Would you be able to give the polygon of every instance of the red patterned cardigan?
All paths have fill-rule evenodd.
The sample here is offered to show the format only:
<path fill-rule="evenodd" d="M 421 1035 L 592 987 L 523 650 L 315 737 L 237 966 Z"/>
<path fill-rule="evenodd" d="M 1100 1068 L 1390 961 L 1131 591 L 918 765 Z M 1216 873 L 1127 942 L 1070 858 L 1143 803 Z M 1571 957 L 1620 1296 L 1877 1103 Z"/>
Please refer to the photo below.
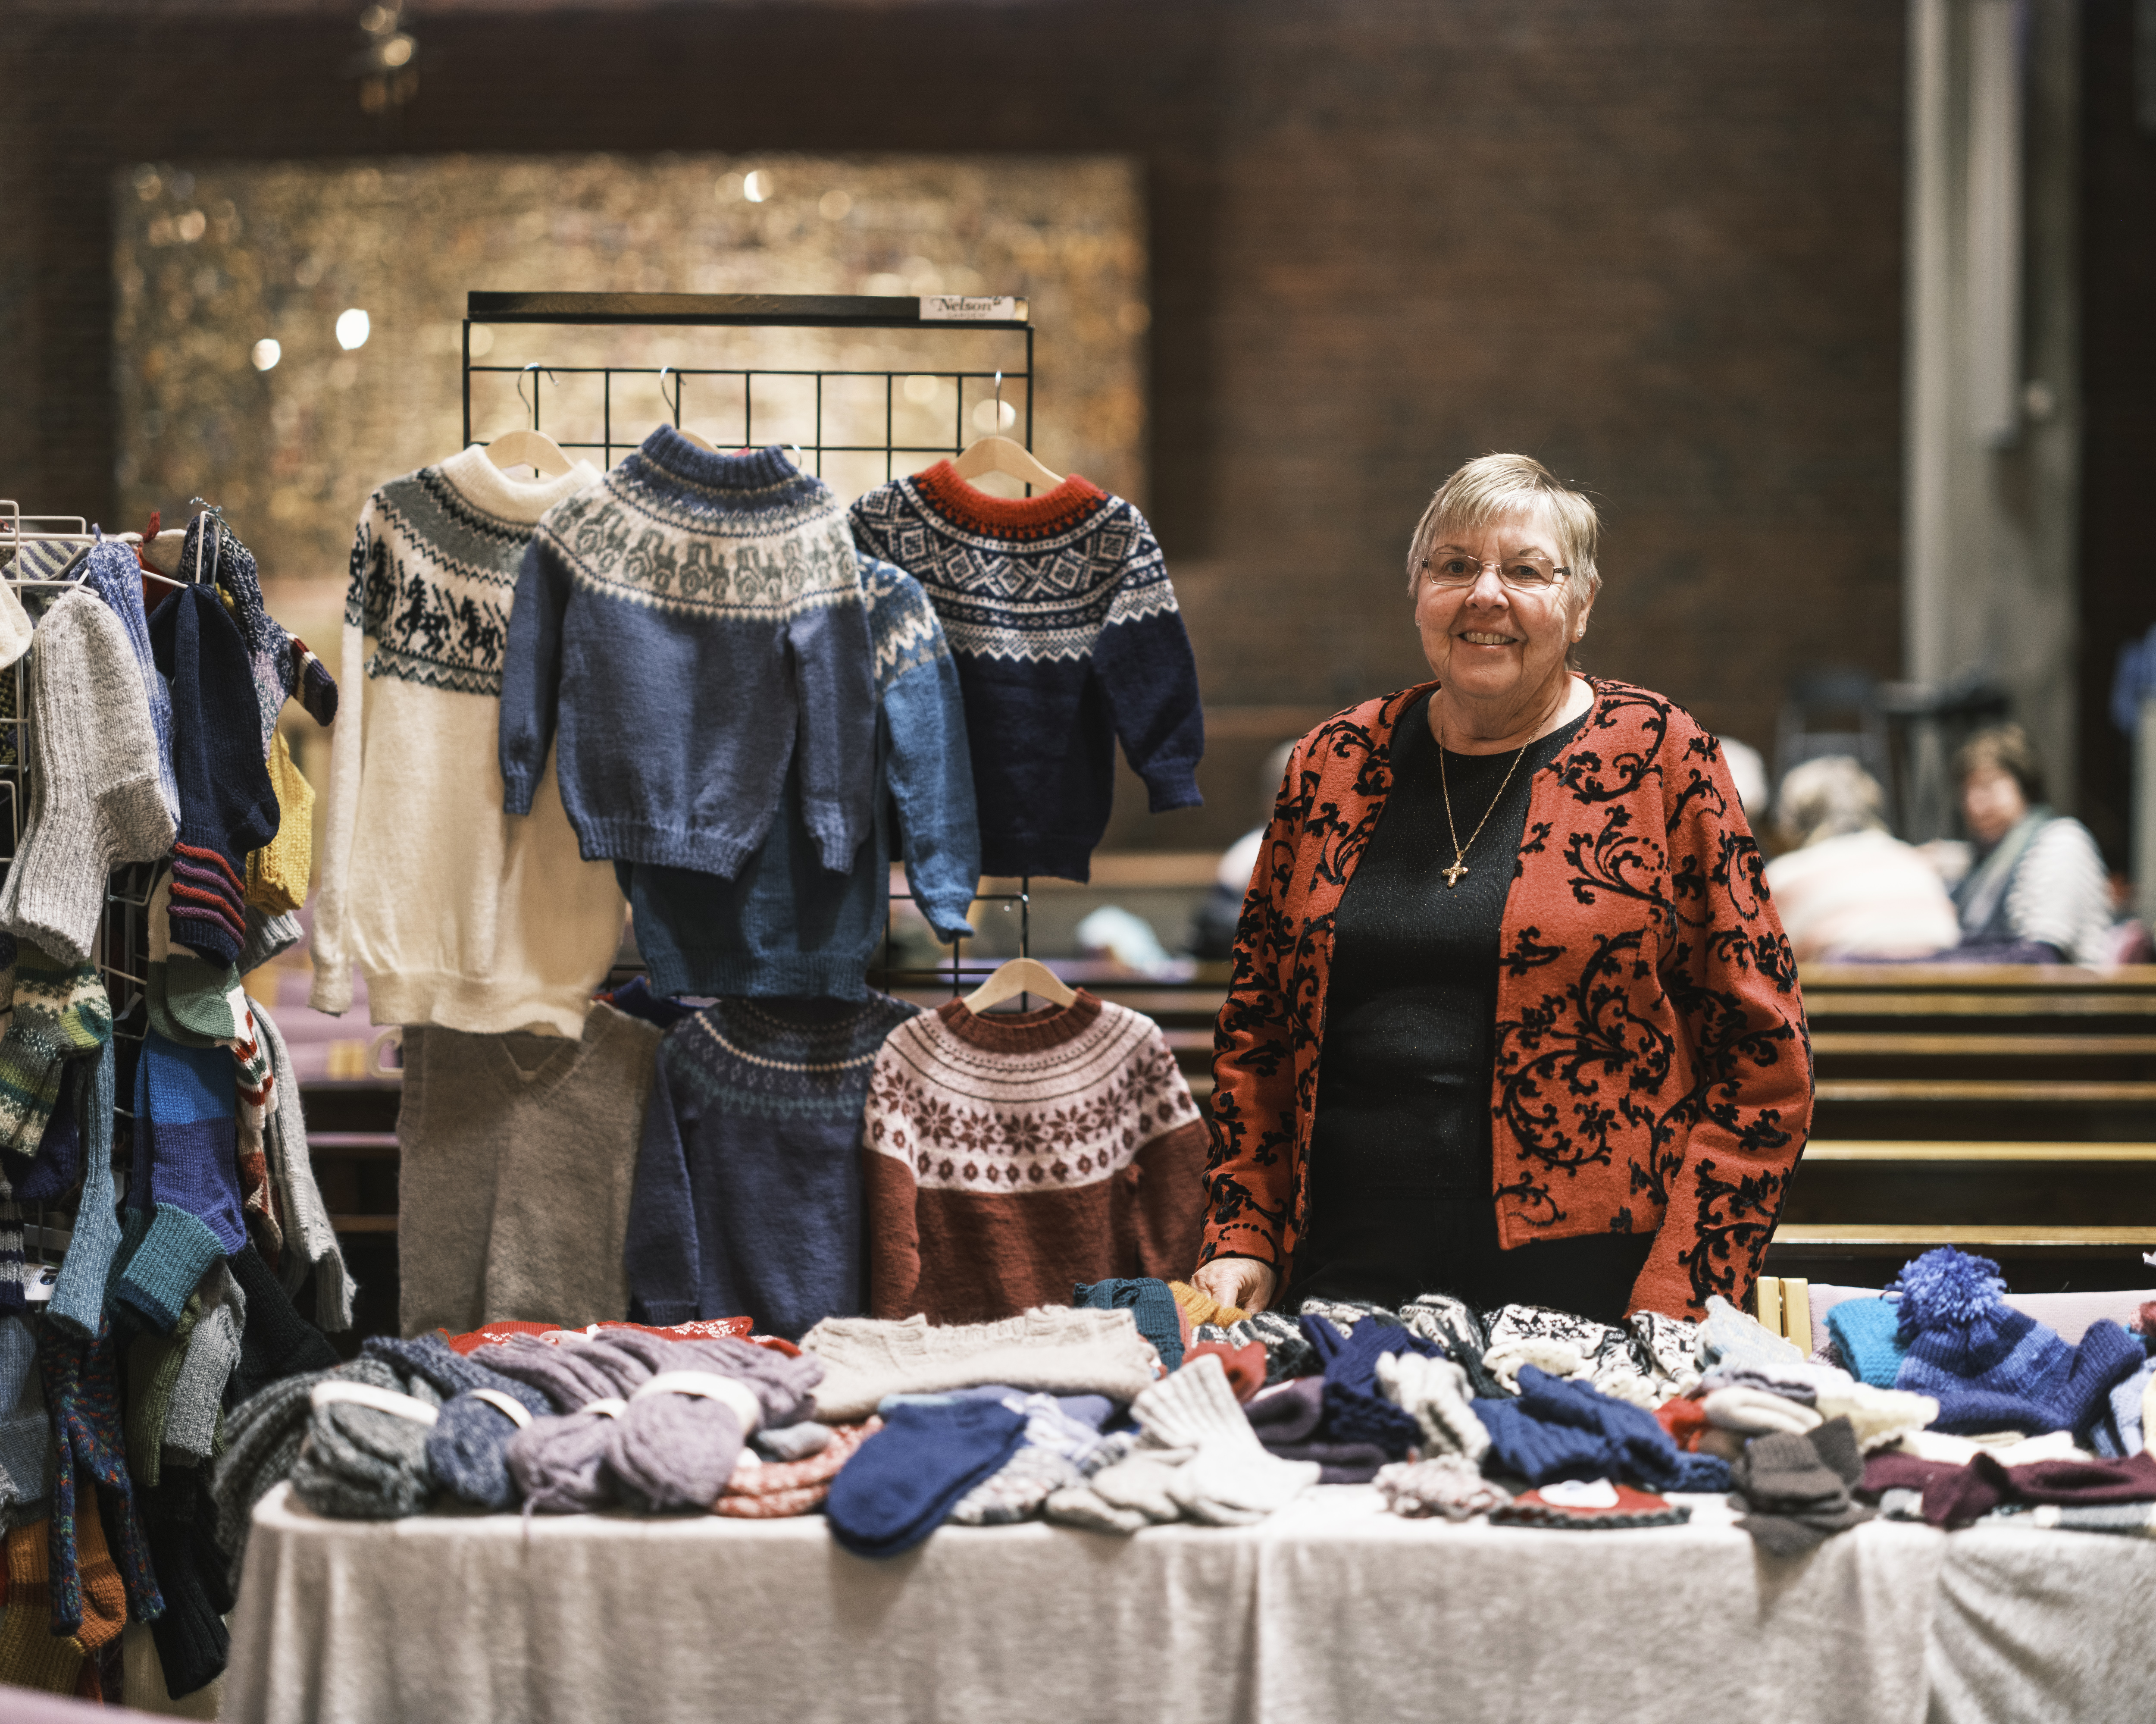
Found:
<path fill-rule="evenodd" d="M 1631 1307 L 1697 1315 L 1716 1291 L 1741 1304 L 1756 1277 L 1812 1114 L 1812 1059 L 1792 954 L 1769 898 L 1758 854 L 1715 738 L 1668 700 L 1624 683 L 1591 679 L 1595 703 L 1581 733 L 1533 781 L 1525 833 L 1502 922 L 1492 1113 L 1495 1196 L 1503 1247 L 1601 1232 L 1656 1233 Z M 1428 682 L 1338 713 L 1305 737 L 1293 753 L 1240 920 L 1230 988 L 1217 1022 L 1204 1258 L 1235 1254 L 1268 1262 L 1286 1279 L 1309 1217 L 1308 1166 L 1336 909 L 1386 805 L 1392 730 Z"/>

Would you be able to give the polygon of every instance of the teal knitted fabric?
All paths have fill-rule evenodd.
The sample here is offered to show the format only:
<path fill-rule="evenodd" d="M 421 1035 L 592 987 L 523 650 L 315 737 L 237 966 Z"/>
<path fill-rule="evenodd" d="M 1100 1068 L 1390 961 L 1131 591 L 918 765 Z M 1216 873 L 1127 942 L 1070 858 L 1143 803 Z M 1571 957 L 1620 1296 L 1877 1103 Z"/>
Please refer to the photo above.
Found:
<path fill-rule="evenodd" d="M 1896 1304 L 1883 1298 L 1845 1300 L 1831 1308 L 1826 1318 L 1827 1328 L 1845 1367 L 1871 1387 L 1885 1389 L 1893 1389 L 1906 1349 L 1897 1337 L 1899 1315 Z"/>

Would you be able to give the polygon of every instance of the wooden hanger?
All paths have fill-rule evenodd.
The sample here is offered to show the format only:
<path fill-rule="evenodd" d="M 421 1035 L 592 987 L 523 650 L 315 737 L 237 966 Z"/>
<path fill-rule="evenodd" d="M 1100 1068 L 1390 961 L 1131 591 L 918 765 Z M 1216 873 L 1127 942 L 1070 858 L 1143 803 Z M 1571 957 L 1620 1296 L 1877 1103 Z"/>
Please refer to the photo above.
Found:
<path fill-rule="evenodd" d="M 965 997 L 965 1005 L 977 1015 L 1022 993 L 1038 993 L 1058 1006 L 1067 1007 L 1075 1003 L 1077 994 L 1042 962 L 1028 957 L 1010 960 L 998 967 L 981 987 Z"/>
<path fill-rule="evenodd" d="M 990 472 L 1000 473 L 1030 485 L 1051 490 L 1063 484 L 1064 477 L 1046 468 L 1024 445 L 1009 437 L 996 433 L 976 440 L 952 461 L 954 471 L 969 481 Z"/>
<path fill-rule="evenodd" d="M 547 477 L 562 476 L 572 470 L 573 462 L 554 439 L 541 431 L 521 428 L 506 432 L 485 446 L 492 464 L 503 470 L 530 465 Z"/>

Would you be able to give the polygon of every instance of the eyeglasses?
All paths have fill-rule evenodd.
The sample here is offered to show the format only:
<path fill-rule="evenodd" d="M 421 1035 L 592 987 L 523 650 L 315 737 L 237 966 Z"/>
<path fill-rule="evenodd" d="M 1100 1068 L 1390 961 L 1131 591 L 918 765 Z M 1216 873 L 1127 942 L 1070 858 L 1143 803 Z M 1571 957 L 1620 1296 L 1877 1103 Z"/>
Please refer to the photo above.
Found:
<path fill-rule="evenodd" d="M 1462 552 L 1447 552 L 1424 562 L 1422 565 L 1430 585 L 1445 589 L 1471 586 L 1486 569 L 1496 574 L 1501 582 L 1515 591 L 1529 592 L 1545 590 L 1568 576 L 1568 569 L 1552 565 L 1547 559 L 1532 553 L 1520 553 L 1501 563 L 1485 562 Z"/>

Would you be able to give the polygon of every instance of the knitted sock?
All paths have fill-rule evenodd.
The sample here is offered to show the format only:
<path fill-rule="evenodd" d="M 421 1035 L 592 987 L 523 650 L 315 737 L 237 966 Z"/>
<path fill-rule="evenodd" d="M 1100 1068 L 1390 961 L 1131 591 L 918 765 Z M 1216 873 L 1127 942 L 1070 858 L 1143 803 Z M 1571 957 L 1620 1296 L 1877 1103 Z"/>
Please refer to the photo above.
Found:
<path fill-rule="evenodd" d="M 239 1361 L 232 1378 L 232 1397 L 243 1401 L 281 1377 L 332 1369 L 339 1363 L 336 1350 L 321 1331 L 299 1315 L 286 1292 L 250 1243 L 230 1257 L 228 1265 L 245 1300 L 246 1321 L 241 1341 Z"/>
<path fill-rule="evenodd" d="M 0 1620 L 0 1685 L 65 1695 L 73 1692 L 82 1662 L 81 1650 L 69 1638 L 52 1634 L 49 1624 L 49 1528 L 44 1521 L 10 1528 L 6 1536 L 8 1588 L 4 1620 Z"/>
<path fill-rule="evenodd" d="M 1831 1535 L 1871 1518 L 1871 1511 L 1853 1501 L 1851 1490 L 1862 1480 L 1863 1465 L 1855 1431 L 1847 1420 L 1837 1418 L 1804 1433 L 1772 1433 L 1756 1438 L 1731 1464 L 1732 1487 L 1743 1496 L 1751 1511 L 1738 1522 L 1763 1551 L 1777 1557 L 1795 1556 L 1811 1549 Z"/>
<path fill-rule="evenodd" d="M 116 1056 L 110 1038 L 93 1059 L 81 1063 L 86 1079 L 82 1085 L 84 1180 L 74 1227 L 49 1309 L 49 1320 L 64 1330 L 82 1336 L 94 1335 L 102 1313 L 106 1288 L 122 1231 L 116 1213 L 111 1160 Z"/>
<path fill-rule="evenodd" d="M 238 1362 L 245 1316 L 245 1302 L 227 1267 L 220 1263 L 206 1277 L 198 1294 L 203 1313 L 190 1333 L 167 1402 L 162 1438 L 162 1467 L 206 1464 L 212 1458 L 218 1438 L 218 1423 L 224 1392 Z"/>
<path fill-rule="evenodd" d="M 1142 1335 L 1153 1345 L 1167 1370 L 1173 1371 L 1181 1366 L 1183 1352 L 1183 1318 L 1168 1283 L 1151 1278 L 1124 1278 L 1073 1285 L 1072 1301 L 1075 1306 L 1099 1310 L 1130 1310 Z"/>
<path fill-rule="evenodd" d="M 36 1364 L 37 1343 L 28 1324 L 19 1317 L 0 1318 L 0 1510 L 11 1510 L 48 1499 L 53 1489 L 49 1427 Z"/>
<path fill-rule="evenodd" d="M 27 941 L 20 941 L 16 960 L 13 1014 L 4 1036 L 0 1036 L 0 1141 L 21 1155 L 33 1155 L 40 1142 L 59 1093 L 61 1064 L 69 1058 L 95 1052 L 110 1036 L 110 1006 L 95 968 L 87 963 L 68 964 L 52 959 Z"/>
<path fill-rule="evenodd" d="M 149 1333 L 137 1336 L 126 1350 L 128 1402 L 126 1418 L 127 1458 L 131 1476 L 143 1485 L 155 1485 L 159 1480 L 166 1422 L 172 1392 L 185 1360 L 190 1336 L 203 1311 L 200 1298 L 191 1294 L 168 1337 Z"/>
<path fill-rule="evenodd" d="M 825 1506 L 834 1536 L 844 1548 L 865 1557 L 901 1554 L 927 1538 L 968 1491 L 1004 1466 L 1022 1443 L 1027 1422 L 1023 1415 L 993 1401 L 966 1401 L 940 1407 L 905 1406 L 894 1409 L 881 1432 L 864 1444 L 834 1481 Z"/>
<path fill-rule="evenodd" d="M 296 636 L 289 637 L 289 656 L 295 667 L 290 693 L 319 725 L 326 728 L 333 723 L 336 713 L 339 692 L 337 685 L 318 656 Z"/>
<path fill-rule="evenodd" d="M 215 1510 L 198 1469 L 174 1466 L 157 1489 L 144 1493 L 143 1520 L 166 1610 L 151 1627 L 168 1693 L 177 1699 L 207 1685 L 224 1670 L 230 1639 L 223 1619 L 236 1600 L 228 1578 L 226 1554 L 216 1546 L 212 1529 Z"/>
<path fill-rule="evenodd" d="M 1132 1413 L 1150 1439 L 1166 1446 L 1194 1448 L 1197 1452 L 1179 1474 L 1170 1491 L 1196 1520 L 1232 1525 L 1250 1516 L 1271 1514 L 1318 1480 L 1317 1464 L 1281 1460 L 1266 1453 L 1236 1402 L 1217 1356 L 1204 1356 L 1147 1390 L 1133 1404 Z"/>
<path fill-rule="evenodd" d="M 1323 1379 L 1317 1377 L 1303 1377 L 1267 1387 L 1245 1406 L 1245 1414 L 1261 1443 L 1269 1448 L 1312 1438 L 1323 1418 Z"/>
<path fill-rule="evenodd" d="M 1469 1381 L 1464 1368 L 1452 1361 L 1405 1353 L 1379 1356 L 1375 1374 L 1381 1392 L 1414 1417 L 1424 1436 L 1419 1448 L 1424 1458 L 1456 1453 L 1478 1464 L 1490 1446 L 1490 1436 L 1470 1403 Z"/>
<path fill-rule="evenodd" d="M 767 1420 L 781 1425 L 798 1421 L 812 1410 L 811 1392 L 823 1373 L 820 1362 L 808 1356 L 791 1358 L 737 1339 L 659 1343 L 667 1351 L 658 1373 L 630 1396 L 627 1409 L 607 1430 L 607 1464 L 625 1501 L 651 1512 L 709 1508 L 731 1478 L 749 1432 Z M 656 1387 L 685 1372 L 709 1374 L 740 1386 L 747 1397 L 739 1402 L 701 1392 L 673 1392 Z"/>
<path fill-rule="evenodd" d="M 51 1619 L 54 1629 L 72 1634 L 80 1627 L 84 1613 L 79 1565 L 80 1513 L 98 1514 L 102 1508 L 117 1543 L 113 1553 L 125 1588 L 127 1613 L 136 1620 L 151 1621 L 163 1608 L 136 1508 L 126 1462 L 126 1438 L 121 1420 L 118 1341 L 108 1322 L 90 1341 L 48 1331 L 41 1339 L 38 1361 L 55 1438 L 56 1461 L 50 1529 Z"/>
<path fill-rule="evenodd" d="M 126 1590 L 108 1546 L 95 1490 L 83 1504 L 76 1522 L 78 1579 L 82 1598 L 82 1617 L 74 1639 L 83 1653 L 90 1654 L 118 1638 L 127 1619 Z"/>
<path fill-rule="evenodd" d="M 82 1173 L 81 1091 L 89 1060 L 80 1058 L 65 1061 L 60 1068 L 59 1092 L 35 1155 L 27 1161 L 11 1152 L 0 1152 L 16 1200 L 24 1205 L 54 1203 L 72 1193 Z"/>
<path fill-rule="evenodd" d="M 28 1310 L 27 1287 L 31 1271 L 26 1252 L 24 1226 L 19 1205 L 0 1198 L 0 1314 L 18 1314 Z"/>
<path fill-rule="evenodd" d="M 1059 1490 L 1043 1504 L 1045 1517 L 1058 1523 L 1127 1536 L 1150 1525 L 1179 1520 L 1183 1510 L 1173 1490 L 1181 1469 L 1195 1455 L 1195 1449 L 1137 1449 L 1096 1472 L 1083 1487 Z"/>
<path fill-rule="evenodd" d="M 1478 1467 L 1463 1454 L 1448 1453 L 1413 1464 L 1396 1463 L 1381 1469 L 1373 1481 L 1392 1512 L 1409 1518 L 1441 1515 L 1450 1521 L 1463 1521 L 1510 1501 L 1512 1494 L 1502 1486 L 1483 1478 Z"/>
<path fill-rule="evenodd" d="M 231 964 L 214 963 L 175 945 L 165 971 L 164 1002 L 167 1014 L 179 1027 L 179 1035 L 152 1021 L 162 1034 L 187 1044 L 237 1040 L 242 1032 L 234 996 L 240 993 L 238 970 Z M 152 994 L 152 1012 L 156 1011 L 156 995 Z"/>

